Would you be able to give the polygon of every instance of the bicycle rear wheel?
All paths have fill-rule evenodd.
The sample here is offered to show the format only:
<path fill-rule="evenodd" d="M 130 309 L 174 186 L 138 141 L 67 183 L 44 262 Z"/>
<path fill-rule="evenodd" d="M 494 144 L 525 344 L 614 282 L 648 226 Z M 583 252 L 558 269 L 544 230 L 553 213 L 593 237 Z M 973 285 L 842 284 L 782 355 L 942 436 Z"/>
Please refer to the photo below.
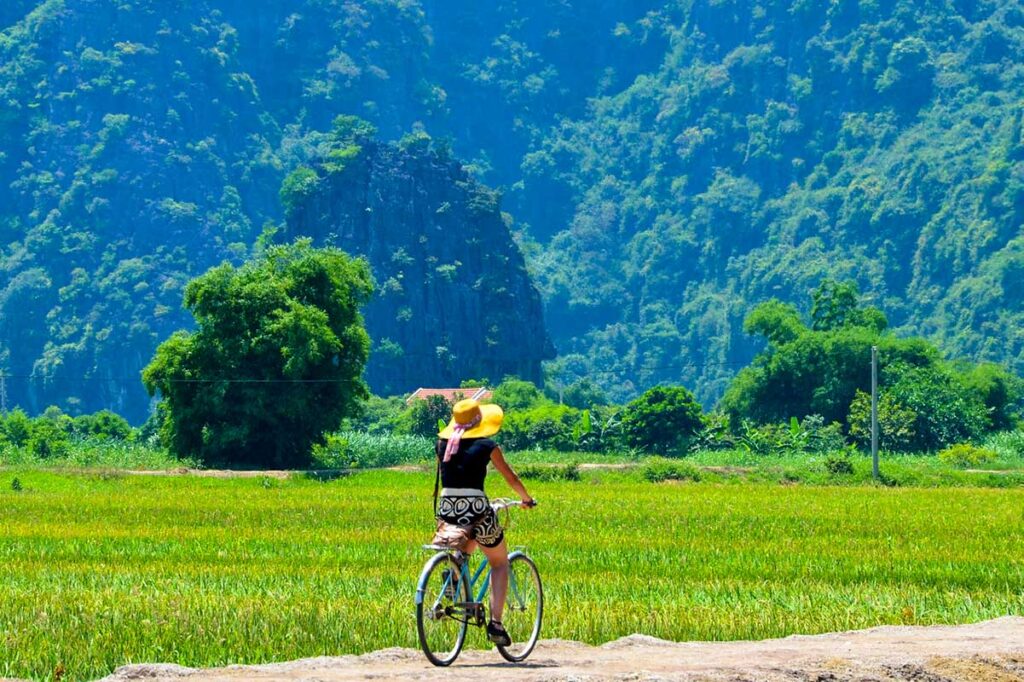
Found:
<path fill-rule="evenodd" d="M 418 635 L 421 648 L 430 662 L 437 666 L 448 666 L 456 659 L 462 648 L 466 636 L 467 622 L 465 605 L 469 600 L 469 588 L 462 576 L 458 565 L 449 553 L 439 553 L 427 561 L 420 578 L 417 591 L 416 615 Z"/>
<path fill-rule="evenodd" d="M 543 591 L 539 573 L 533 561 L 524 554 L 517 552 L 510 555 L 509 572 L 509 583 L 503 620 L 503 624 L 512 641 L 510 646 L 497 646 L 499 653 L 509 662 L 521 662 L 527 658 L 535 646 L 540 634 L 543 614 Z"/>

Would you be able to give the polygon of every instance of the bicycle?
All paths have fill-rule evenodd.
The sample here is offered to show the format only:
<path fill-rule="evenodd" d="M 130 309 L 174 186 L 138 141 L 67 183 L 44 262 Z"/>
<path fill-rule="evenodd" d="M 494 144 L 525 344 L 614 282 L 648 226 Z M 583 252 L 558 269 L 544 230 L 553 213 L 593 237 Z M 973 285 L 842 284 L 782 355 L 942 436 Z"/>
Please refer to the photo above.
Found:
<path fill-rule="evenodd" d="M 490 568 L 485 557 L 473 573 L 470 569 L 470 558 L 459 550 L 432 544 L 422 548 L 436 552 L 425 564 L 419 578 L 415 597 L 417 628 L 420 645 L 428 660 L 436 666 L 450 666 L 462 650 L 469 624 L 482 628 L 487 622 L 485 601 L 490 585 Z M 509 581 L 503 624 L 513 642 L 508 646 L 496 645 L 501 656 L 510 662 L 522 662 L 530 655 L 539 637 L 543 613 L 543 591 L 539 573 L 533 560 L 521 549 L 509 554 Z M 497 513 L 506 511 L 506 529 L 509 508 L 523 506 L 522 502 L 496 498 L 491 505 Z M 471 599 L 475 589 L 477 597 Z"/>

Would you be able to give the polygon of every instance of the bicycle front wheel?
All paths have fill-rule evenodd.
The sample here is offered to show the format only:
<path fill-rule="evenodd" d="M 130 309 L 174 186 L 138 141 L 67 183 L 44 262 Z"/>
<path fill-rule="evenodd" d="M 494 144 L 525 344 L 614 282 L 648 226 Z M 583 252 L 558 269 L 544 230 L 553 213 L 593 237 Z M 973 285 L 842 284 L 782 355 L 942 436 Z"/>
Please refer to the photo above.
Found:
<path fill-rule="evenodd" d="M 457 658 L 465 640 L 467 625 L 466 605 L 469 601 L 469 588 L 462 576 L 458 565 L 449 553 L 438 553 L 427 562 L 421 575 L 417 591 L 416 606 L 416 616 L 419 641 L 422 649 L 429 661 L 437 666 L 448 666 Z"/>
<path fill-rule="evenodd" d="M 540 634 L 543 612 L 543 593 L 540 575 L 533 561 L 524 554 L 517 552 L 510 555 L 509 570 L 509 581 L 503 623 L 512 641 L 510 646 L 497 646 L 499 653 L 509 662 L 521 662 L 527 658 L 535 646 Z"/>

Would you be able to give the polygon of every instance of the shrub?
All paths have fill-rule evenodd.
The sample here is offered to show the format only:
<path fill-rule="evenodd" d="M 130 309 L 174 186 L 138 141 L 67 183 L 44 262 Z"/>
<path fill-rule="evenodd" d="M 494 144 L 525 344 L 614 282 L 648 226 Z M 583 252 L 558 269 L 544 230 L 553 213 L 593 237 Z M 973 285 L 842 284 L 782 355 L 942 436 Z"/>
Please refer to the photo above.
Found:
<path fill-rule="evenodd" d="M 510 450 L 547 449 L 566 451 L 574 449 L 576 442 L 574 435 L 578 435 L 577 425 L 582 419 L 580 412 L 567 406 L 551 404 L 537 407 L 527 410 L 507 414 L 502 428 L 500 442 Z"/>
<path fill-rule="evenodd" d="M 912 410 L 902 405 L 889 392 L 881 392 L 878 404 L 878 418 L 879 442 L 881 449 L 898 452 L 908 451 L 915 439 L 915 425 L 917 421 L 917 414 Z M 863 447 L 871 447 L 871 395 L 858 389 L 850 408 L 848 419 L 850 435 L 853 440 Z"/>
<path fill-rule="evenodd" d="M 399 397 L 382 398 L 372 394 L 367 401 L 360 406 L 360 411 L 358 415 L 344 420 L 342 430 L 347 431 L 362 431 L 367 433 L 383 435 L 402 432 L 403 427 L 408 429 L 408 420 L 403 424 L 403 415 L 408 408 L 403 399 Z M 435 432 L 429 435 L 433 436 L 436 432 L 436 421 L 434 422 Z"/>
<path fill-rule="evenodd" d="M 578 466 L 574 464 L 568 464 L 566 465 L 545 466 L 535 465 L 527 465 L 519 468 L 518 474 L 521 478 L 546 482 L 559 481 L 580 481 L 580 474 Z"/>
<path fill-rule="evenodd" d="M 848 475 L 854 472 L 853 464 L 846 452 L 842 453 L 833 453 L 826 457 L 825 462 L 825 467 L 828 472 L 833 475 Z"/>
<path fill-rule="evenodd" d="M 810 415 L 799 421 L 793 417 L 788 424 L 767 424 L 759 426 L 747 421 L 742 422 L 740 437 L 737 442 L 740 448 L 759 455 L 777 455 L 787 453 L 826 453 L 844 449 L 847 445 L 843 436 L 841 425 L 837 423 L 825 425 L 824 420 L 820 415 Z"/>
<path fill-rule="evenodd" d="M 7 441 L 17 447 L 22 447 L 27 445 L 31 437 L 32 429 L 32 421 L 24 411 L 20 409 L 15 409 L 5 416 L 0 415 L 0 426 Z"/>
<path fill-rule="evenodd" d="M 58 458 L 67 454 L 69 447 L 68 433 L 61 427 L 61 423 L 54 419 L 43 417 L 32 420 L 31 434 L 27 444 L 29 450 L 38 457 L 43 459 Z"/>
<path fill-rule="evenodd" d="M 901 363 L 883 369 L 883 383 L 896 402 L 913 411 L 917 417 L 914 426 L 914 436 L 906 447 L 912 451 L 934 451 L 953 444 L 975 440 L 984 434 L 989 424 L 987 409 L 980 396 L 965 386 L 960 376 L 942 366 L 916 367 Z"/>
<path fill-rule="evenodd" d="M 730 450 L 736 448 L 738 439 L 730 432 L 729 416 L 719 412 L 713 412 L 705 416 L 704 425 L 694 436 L 691 442 L 691 450 L 696 451 L 719 450 Z"/>
<path fill-rule="evenodd" d="M 938 456 L 941 461 L 956 468 L 974 468 L 997 459 L 996 452 L 965 443 L 952 445 L 940 452 Z"/>
<path fill-rule="evenodd" d="M 324 444 L 313 447 L 313 464 L 317 467 L 327 469 L 374 468 L 394 466 L 431 460 L 434 456 L 434 439 L 407 435 L 375 435 L 359 432 L 341 432 L 328 435 Z"/>
<path fill-rule="evenodd" d="M 657 457 L 649 459 L 640 469 L 641 474 L 646 481 L 653 482 L 662 482 L 670 480 L 684 480 L 697 481 L 701 480 L 701 474 L 699 468 L 688 462 Z"/>
<path fill-rule="evenodd" d="M 512 378 L 507 378 L 493 390 L 491 401 L 500 406 L 508 413 L 529 410 L 545 404 L 551 405 L 555 404 L 545 397 L 539 388 L 531 382 Z"/>
<path fill-rule="evenodd" d="M 622 416 L 622 429 L 628 445 L 652 453 L 656 452 L 665 454 L 678 453 L 686 448 L 703 426 L 703 415 L 701 407 L 690 391 L 682 387 L 656 386 L 625 406 Z"/>
<path fill-rule="evenodd" d="M 439 422 L 448 423 L 451 418 L 453 404 L 440 395 L 433 395 L 423 399 L 415 399 L 402 417 L 402 421 L 406 427 L 402 430 L 411 435 L 426 438 L 435 438 L 438 432 Z"/>
<path fill-rule="evenodd" d="M 103 410 L 91 415 L 82 415 L 74 418 L 70 425 L 71 432 L 77 436 L 107 439 L 126 440 L 132 435 L 132 427 L 124 418 L 109 410 Z"/>
<path fill-rule="evenodd" d="M 997 454 L 1007 458 L 1024 458 L 1024 430 L 1016 430 L 1014 431 L 1005 431 L 994 434 L 985 441 L 984 447 L 989 450 L 993 451 Z"/>

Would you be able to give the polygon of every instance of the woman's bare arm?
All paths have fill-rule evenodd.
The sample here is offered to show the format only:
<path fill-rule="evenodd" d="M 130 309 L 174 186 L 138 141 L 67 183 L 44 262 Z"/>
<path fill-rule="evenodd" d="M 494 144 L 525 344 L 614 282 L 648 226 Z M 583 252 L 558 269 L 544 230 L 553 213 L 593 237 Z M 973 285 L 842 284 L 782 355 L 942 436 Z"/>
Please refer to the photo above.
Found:
<path fill-rule="evenodd" d="M 526 506 L 530 506 L 534 501 L 527 491 L 521 480 L 506 461 L 500 447 L 496 447 L 491 454 L 491 461 L 497 470 L 503 477 L 508 484 L 520 497 Z"/>

